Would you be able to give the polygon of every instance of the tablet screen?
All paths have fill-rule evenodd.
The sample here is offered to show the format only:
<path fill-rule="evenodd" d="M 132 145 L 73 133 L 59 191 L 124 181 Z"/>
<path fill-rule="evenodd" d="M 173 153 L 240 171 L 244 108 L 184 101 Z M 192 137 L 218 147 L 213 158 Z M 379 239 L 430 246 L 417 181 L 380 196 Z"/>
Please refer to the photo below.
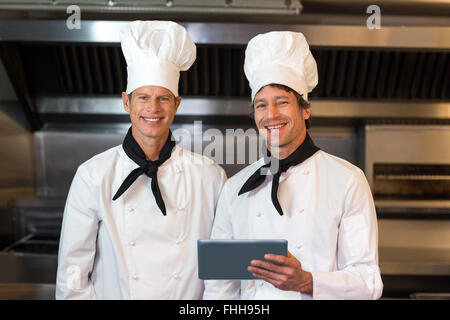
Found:
<path fill-rule="evenodd" d="M 255 279 L 251 273 L 247 269 L 250 264 L 251 260 L 264 260 L 264 255 L 269 253 L 287 256 L 287 240 L 278 239 L 236 240 L 203 239 L 198 241 L 198 274 L 200 279 L 205 280 L 238 280 Z"/>

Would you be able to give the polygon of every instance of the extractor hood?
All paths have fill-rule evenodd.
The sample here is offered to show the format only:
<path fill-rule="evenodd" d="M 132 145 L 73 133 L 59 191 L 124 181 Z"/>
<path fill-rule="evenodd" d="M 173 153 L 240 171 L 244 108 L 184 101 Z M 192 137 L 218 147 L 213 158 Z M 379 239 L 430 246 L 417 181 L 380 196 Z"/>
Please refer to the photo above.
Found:
<path fill-rule="evenodd" d="M 245 46 L 252 37 L 260 33 L 276 30 L 289 30 L 305 33 L 319 68 L 319 84 L 310 95 L 315 119 L 422 119 L 447 123 L 450 118 L 450 63 L 449 59 L 450 41 L 450 19 L 433 13 L 402 26 L 392 23 L 392 15 L 382 15 L 382 29 L 368 29 L 366 24 L 344 23 L 347 16 L 341 9 L 347 1 L 336 1 L 331 13 L 336 24 L 310 19 L 326 1 L 261 1 L 257 11 L 255 2 L 233 1 L 208 1 L 208 8 L 216 7 L 217 22 L 205 22 L 195 16 L 207 12 L 200 5 L 203 1 L 185 2 L 174 0 L 170 6 L 168 1 L 139 1 L 140 5 L 154 3 L 153 9 L 164 6 L 162 18 L 173 9 L 190 8 L 190 14 L 179 16 L 178 22 L 185 26 L 197 45 L 197 60 L 188 72 L 182 72 L 180 79 L 180 94 L 183 98 L 183 111 L 181 116 L 238 119 L 248 119 L 250 90 L 243 71 Z M 73 1 L 89 12 L 108 4 L 115 17 L 105 14 L 110 20 L 84 20 L 82 14 L 81 29 L 67 29 L 66 20 L 50 15 L 68 5 L 68 1 L 51 1 L 55 7 L 51 10 L 47 8 L 49 1 L 32 1 L 31 11 L 47 12 L 46 19 L 15 19 L 16 15 L 24 1 L 16 1 L 8 7 L 8 1 L 0 1 L 0 6 L 9 10 L 8 19 L 0 20 L 0 52 L 3 63 L 33 129 L 38 130 L 47 122 L 80 121 L 84 122 L 105 121 L 127 121 L 126 113 L 122 110 L 120 94 L 126 87 L 126 65 L 120 48 L 119 31 L 130 11 L 139 12 L 134 1 L 113 1 L 109 4 L 103 1 Z M 244 18 L 238 22 L 226 21 L 229 10 L 240 10 L 242 15 L 246 8 L 255 8 L 256 23 Z M 296 15 L 299 23 L 290 23 L 273 12 L 270 24 L 263 19 L 262 12 L 269 13 L 277 8 L 288 16 Z M 393 5 L 393 1 L 381 1 L 380 6 L 395 14 L 400 14 L 401 7 Z M 403 3 L 404 8 L 422 8 L 425 1 L 398 1 Z M 441 1 L 430 6 L 444 11 L 450 9 L 450 1 Z M 154 16 L 140 13 L 132 18 L 147 19 Z M 354 17 L 367 19 L 366 11 Z M 365 1 L 353 1 L 353 4 L 366 5 Z M 219 4 L 224 7 L 220 15 Z"/>

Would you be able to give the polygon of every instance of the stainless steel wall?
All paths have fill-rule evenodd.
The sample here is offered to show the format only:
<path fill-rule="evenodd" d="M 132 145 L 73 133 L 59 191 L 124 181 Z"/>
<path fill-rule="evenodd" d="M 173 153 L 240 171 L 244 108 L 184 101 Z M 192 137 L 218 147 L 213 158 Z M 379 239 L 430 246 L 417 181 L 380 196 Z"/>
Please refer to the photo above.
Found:
<path fill-rule="evenodd" d="M 366 146 L 365 150 L 366 174 L 373 191 L 374 179 L 374 172 L 373 167 L 375 163 L 392 164 L 450 165 L 450 125 L 370 125 L 365 128 Z M 396 219 L 378 219 L 379 235 L 379 246 L 383 248 L 390 248 L 397 251 L 399 255 L 388 258 L 398 262 L 399 257 L 412 260 L 427 261 L 429 267 L 433 267 L 428 250 L 438 250 L 439 255 L 432 258 L 441 262 L 441 266 L 446 266 L 445 274 L 449 274 L 448 262 L 450 258 L 450 220 L 444 216 L 440 219 L 405 219 L 400 216 Z M 402 201 L 386 200 L 375 201 L 378 207 L 394 205 L 404 207 L 406 211 L 412 207 L 423 207 L 432 212 L 440 209 L 449 208 L 450 204 L 449 199 L 428 199 L 424 200 L 416 198 Z M 412 249 L 417 251 L 407 258 L 404 253 Z M 411 180 L 411 184 L 415 183 L 415 187 L 419 188 L 417 181 Z M 440 176 L 434 176 L 436 184 Z M 439 179 L 449 179 L 446 175 Z"/>
<path fill-rule="evenodd" d="M 35 173 L 33 140 L 33 136 L 28 128 L 24 113 L 18 103 L 10 82 L 5 73 L 3 65 L 0 60 L 0 247 L 2 247 L 10 241 L 12 229 L 12 215 L 7 206 L 10 201 L 15 198 L 26 197 L 33 195 L 35 190 Z"/>

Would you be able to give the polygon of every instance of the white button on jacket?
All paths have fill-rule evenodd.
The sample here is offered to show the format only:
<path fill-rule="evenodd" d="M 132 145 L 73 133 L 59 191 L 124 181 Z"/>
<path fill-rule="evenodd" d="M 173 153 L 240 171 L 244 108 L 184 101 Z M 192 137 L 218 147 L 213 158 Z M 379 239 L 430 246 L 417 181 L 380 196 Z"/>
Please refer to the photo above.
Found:
<path fill-rule="evenodd" d="M 255 286 L 254 281 L 205 281 L 204 299 L 376 299 L 381 296 L 383 286 L 378 265 L 377 234 L 377 221 L 371 191 L 363 172 L 357 167 L 342 159 L 333 156 L 322 151 L 317 151 L 313 156 L 296 166 L 281 174 L 278 192 L 278 198 L 285 214 L 281 217 L 271 202 L 272 176 L 267 176 L 265 182 L 256 189 L 238 196 L 239 190 L 247 180 L 263 163 L 263 158 L 227 180 L 223 188 L 218 204 L 211 238 L 228 239 L 288 239 L 288 249 L 301 263 L 304 270 L 312 272 L 313 281 L 313 296 L 291 291 L 282 291 L 267 283 L 263 286 Z M 257 212 L 263 213 L 260 217 Z"/>
<path fill-rule="evenodd" d="M 209 238 L 218 197 L 226 177 L 224 170 L 209 159 L 192 153 L 176 146 L 171 156 L 158 170 L 158 182 L 167 210 L 167 216 L 163 215 L 157 205 L 149 184 L 150 178 L 142 174 L 119 199 L 112 201 L 112 197 L 129 173 L 138 166 L 124 152 L 122 146 L 117 146 L 102 153 L 83 163 L 78 169 L 71 186 L 65 207 L 58 260 L 56 299 L 201 299 L 204 288 L 203 281 L 199 280 L 197 273 L 197 239 Z M 171 276 L 177 274 L 176 280 Z"/>

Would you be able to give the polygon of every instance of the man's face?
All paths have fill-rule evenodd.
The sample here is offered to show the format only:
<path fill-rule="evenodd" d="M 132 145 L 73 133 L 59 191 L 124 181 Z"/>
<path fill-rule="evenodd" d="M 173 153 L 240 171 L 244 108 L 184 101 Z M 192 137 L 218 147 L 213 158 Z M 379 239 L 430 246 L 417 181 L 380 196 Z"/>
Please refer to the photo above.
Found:
<path fill-rule="evenodd" d="M 122 97 L 125 109 L 130 115 L 133 133 L 140 135 L 142 137 L 156 138 L 161 137 L 166 137 L 172 123 L 177 110 L 181 101 L 181 97 L 175 98 L 171 91 L 163 87 L 149 85 L 140 87 L 134 90 L 130 100 L 126 93 L 122 92 Z"/>
<path fill-rule="evenodd" d="M 306 136 L 306 126 L 304 120 L 310 117 L 310 109 L 300 108 L 293 92 L 288 92 L 279 88 L 268 85 L 260 90 L 255 96 L 254 101 L 254 116 L 255 122 L 260 132 L 265 137 L 269 147 L 288 147 L 297 148 Z"/>

